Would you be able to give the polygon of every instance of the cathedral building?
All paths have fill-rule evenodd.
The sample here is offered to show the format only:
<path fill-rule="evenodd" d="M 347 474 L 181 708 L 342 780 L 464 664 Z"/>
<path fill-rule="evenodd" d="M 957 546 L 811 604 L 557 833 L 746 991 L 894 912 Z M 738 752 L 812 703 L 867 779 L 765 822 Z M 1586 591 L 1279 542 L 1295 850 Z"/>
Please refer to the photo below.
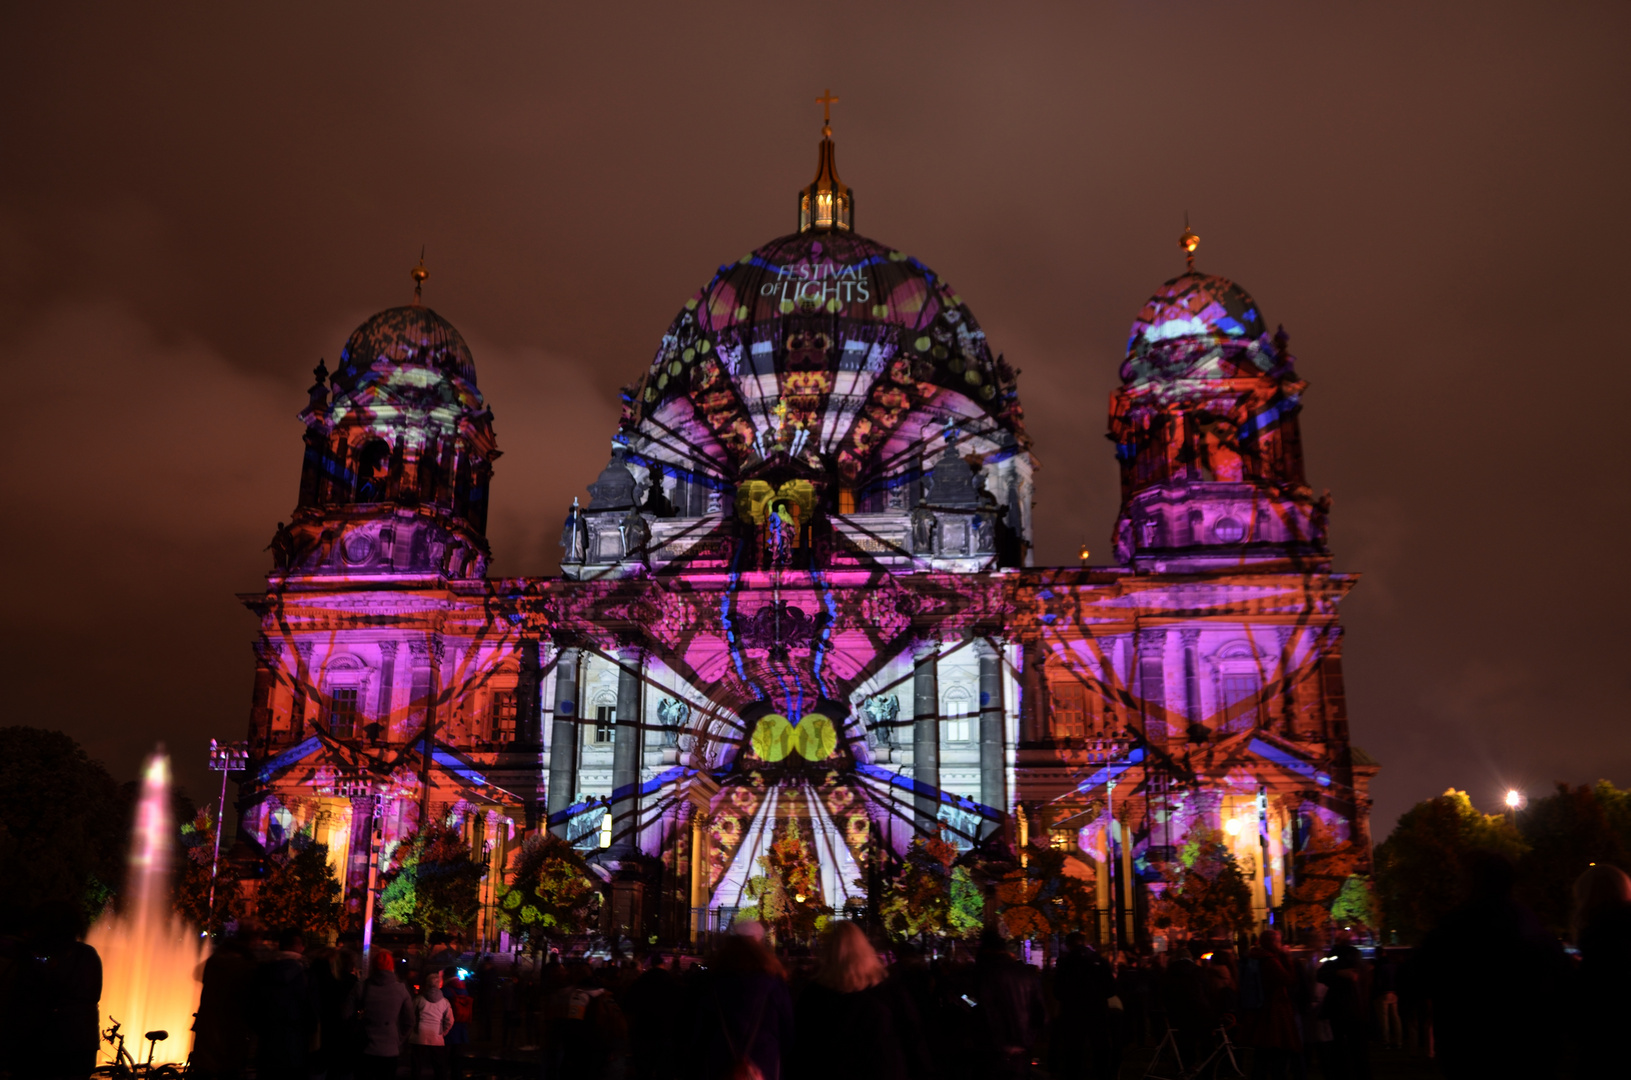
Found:
<path fill-rule="evenodd" d="M 380 866 L 427 819 L 453 825 L 488 866 L 481 936 L 496 945 L 492 891 L 525 836 L 548 830 L 579 848 L 604 882 L 608 929 L 676 942 L 728 925 L 769 842 L 792 824 L 818 859 L 823 902 L 840 911 L 865 907 L 864 885 L 920 836 L 939 832 L 963 848 L 1061 847 L 1098 897 L 1101 935 L 1149 940 L 1149 907 L 1196 829 L 1221 832 L 1247 874 L 1259 923 L 1273 921 L 1310 843 L 1355 841 L 1368 852 L 1368 786 L 1377 766 L 1348 742 L 1339 607 L 1356 578 L 1331 570 L 1326 509 L 1306 484 L 1298 427 L 1303 390 L 1283 330 L 1271 334 L 1255 299 L 1231 281 L 1191 268 L 1160 287 L 1135 318 L 1108 420 L 1123 493 L 1110 566 L 1033 565 L 1033 460 L 1012 365 L 993 351 L 963 296 L 920 260 L 855 232 L 855 195 L 838 177 L 830 128 L 824 128 L 816 179 L 798 194 L 798 229 L 720 267 L 668 326 L 648 367 L 626 390 L 608 464 L 565 516 L 558 577 L 492 578 L 486 522 L 499 445 L 470 350 L 455 327 L 419 301 L 375 315 L 352 334 L 333 373 L 319 365 L 307 405 L 299 503 L 276 535 L 265 590 L 241 597 L 261 622 L 249 740 L 254 760 L 240 799 L 243 830 L 268 851 L 304 830 L 327 844 L 351 912 L 363 911 Z"/>

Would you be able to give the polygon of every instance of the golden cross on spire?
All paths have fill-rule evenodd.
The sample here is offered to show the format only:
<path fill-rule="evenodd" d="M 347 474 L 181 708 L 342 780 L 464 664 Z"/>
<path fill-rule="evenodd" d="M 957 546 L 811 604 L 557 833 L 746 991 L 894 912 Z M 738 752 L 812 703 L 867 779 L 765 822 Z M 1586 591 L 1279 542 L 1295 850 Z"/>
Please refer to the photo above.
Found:
<path fill-rule="evenodd" d="M 1199 236 L 1192 231 L 1189 224 L 1188 214 L 1186 209 L 1184 231 L 1178 242 L 1180 249 L 1185 252 L 1188 272 L 1194 272 L 1194 252 L 1198 247 L 1200 240 Z"/>
<path fill-rule="evenodd" d="M 411 272 L 411 277 L 414 282 L 414 305 L 420 305 L 422 298 L 422 290 L 423 282 L 429 277 L 429 270 L 425 267 L 424 258 L 425 251 L 423 246 L 417 266 Z"/>
<path fill-rule="evenodd" d="M 831 136 L 830 123 L 830 106 L 840 102 L 839 98 L 831 94 L 830 88 L 824 90 L 824 94 L 816 99 L 816 103 L 823 105 L 823 134 L 827 137 Z"/>

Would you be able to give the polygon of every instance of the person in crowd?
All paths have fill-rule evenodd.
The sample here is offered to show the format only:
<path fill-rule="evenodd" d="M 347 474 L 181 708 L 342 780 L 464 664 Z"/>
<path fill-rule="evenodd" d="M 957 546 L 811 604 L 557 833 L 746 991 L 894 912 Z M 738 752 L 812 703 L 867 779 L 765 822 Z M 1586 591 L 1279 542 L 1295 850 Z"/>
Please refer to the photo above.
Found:
<path fill-rule="evenodd" d="M 1110 964 L 1090 947 L 1084 934 L 1075 932 L 1068 935 L 1054 972 L 1053 993 L 1060 1006 L 1049 1040 L 1060 1080 L 1077 1080 L 1091 1075 L 1096 1080 L 1115 1077 L 1116 1047 L 1110 1020 L 1110 999 L 1116 995 L 1116 978 Z"/>
<path fill-rule="evenodd" d="M 1253 1080 L 1299 1080 L 1302 1075 L 1302 1051 L 1296 1000 L 1297 977 L 1295 961 L 1283 946 L 1278 930 L 1268 929 L 1261 933 L 1242 966 L 1241 1000 L 1247 1036 L 1254 1047 L 1253 1062 Z"/>
<path fill-rule="evenodd" d="M 22 1036 L 14 1042 L 16 1075 L 49 1078 L 86 1078 L 95 1066 L 100 1040 L 98 1008 L 102 990 L 102 964 L 96 949 L 80 940 L 86 933 L 86 920 L 79 906 L 66 903 L 48 907 L 37 914 L 33 934 L 23 944 L 22 962 L 18 966 L 17 1014 L 5 1019 Z"/>
<path fill-rule="evenodd" d="M 308 1049 L 315 1031 L 317 1018 L 304 957 L 305 945 L 303 936 L 298 930 L 286 929 L 279 934 L 276 951 L 260 967 L 255 976 L 252 1013 L 256 1035 L 255 1067 L 257 1080 L 304 1080 Z"/>
<path fill-rule="evenodd" d="M 449 1071 L 452 1080 L 460 1080 L 463 1073 L 462 1059 L 468 1051 L 474 1015 L 474 1000 L 465 977 L 466 973 L 461 968 L 453 967 L 443 971 L 443 991 L 451 1007 L 454 1023 L 444 1041 L 448 1047 Z"/>
<path fill-rule="evenodd" d="M 1430 931 L 1410 962 L 1419 967 L 1419 986 L 1431 1009 L 1436 1054 L 1444 1073 L 1453 1080 L 1516 1077 L 1538 1080 L 1554 1075 L 1560 1055 L 1558 1005 L 1568 966 L 1560 944 L 1527 909 L 1513 899 L 1514 869 L 1510 861 L 1495 852 L 1480 852 L 1471 863 L 1471 896 Z"/>
<path fill-rule="evenodd" d="M 1581 957 L 1577 994 L 1579 1076 L 1604 1077 L 1627 1070 L 1631 1055 L 1631 1037 L 1626 1034 L 1631 1011 L 1631 879 L 1617 867 L 1600 862 L 1587 869 L 1574 883 L 1574 936 Z"/>
<path fill-rule="evenodd" d="M 256 962 L 247 942 L 237 935 L 222 941 L 205 961 L 200 972 L 200 996 L 193 1027 L 194 1043 L 190 1073 L 212 1080 L 237 1080 L 250 1062 L 253 1034 L 250 1024 L 250 997 L 255 978 Z"/>
<path fill-rule="evenodd" d="M 1328 989 L 1321 1002 L 1320 1016 L 1331 1025 L 1330 1070 L 1335 1073 L 1331 1080 L 1368 1080 L 1370 1073 L 1368 1057 L 1368 976 L 1362 956 L 1352 942 L 1351 935 L 1344 931 L 1337 934 L 1331 956 L 1320 965 L 1317 978 Z"/>
<path fill-rule="evenodd" d="M 327 1071 L 325 1080 L 351 1080 L 355 1076 L 361 1045 L 361 1035 L 354 1006 L 359 981 L 356 955 L 347 949 L 336 950 L 332 958 L 334 976 L 319 1001 L 322 1048 Z"/>
<path fill-rule="evenodd" d="M 679 1024 L 685 1008 L 684 996 L 678 978 L 672 970 L 665 968 L 662 955 L 655 954 L 648 958 L 648 967 L 627 988 L 622 995 L 624 1012 L 628 1019 L 630 1031 L 632 1072 L 635 1080 L 668 1080 L 674 1072 L 678 1048 Z"/>
<path fill-rule="evenodd" d="M 454 1026 L 453 1007 L 442 992 L 443 972 L 433 970 L 425 974 L 421 981 L 420 992 L 413 1000 L 414 1024 L 410 1038 L 412 1059 L 412 1076 L 417 1080 L 428 1072 L 434 1080 L 447 1080 L 450 1074 L 448 1049 L 445 1039 Z"/>
<path fill-rule="evenodd" d="M 357 987 L 355 1012 L 361 1019 L 361 1050 L 358 1067 L 359 1080 L 394 1080 L 403 1048 L 416 1024 L 416 1016 L 408 989 L 397 976 L 395 958 L 389 950 L 376 947 L 370 957 L 370 975 Z"/>
<path fill-rule="evenodd" d="M 1376 1026 L 1376 1034 L 1384 1049 L 1403 1049 L 1403 1031 L 1399 1006 L 1398 983 L 1398 965 L 1383 947 L 1377 946 L 1372 961 L 1371 1000 Z"/>
<path fill-rule="evenodd" d="M 801 1080 L 840 1076 L 868 1080 L 909 1080 L 908 1047 L 917 1047 L 922 1041 L 914 1023 L 910 1028 L 898 1021 L 899 999 L 884 986 L 888 972 L 860 926 L 850 921 L 838 921 L 827 930 L 816 974 L 799 994 L 795 1009 L 796 1040 L 791 1077 Z"/>
<path fill-rule="evenodd" d="M 782 964 L 764 944 L 764 927 L 750 920 L 738 923 L 721 941 L 698 984 L 686 1062 L 691 1080 L 727 1080 L 756 1075 L 763 1080 L 779 1080 L 787 1074 L 786 1059 L 794 1044 L 794 1009 Z"/>
<path fill-rule="evenodd" d="M 1199 1060 L 1198 1054 L 1216 1023 L 1208 994 L 1207 981 L 1199 960 L 1205 946 L 1200 942 L 1188 942 L 1167 965 L 1161 988 L 1161 997 L 1167 1020 L 1174 1032 L 1176 1045 L 1185 1062 L 1192 1064 Z"/>
<path fill-rule="evenodd" d="M 982 937 L 975 965 L 977 1012 L 981 1020 L 983 1072 L 994 1080 L 1027 1076 L 1030 1071 L 1032 1052 L 1042 1039 L 1046 1021 L 1046 1013 L 1040 981 L 1036 969 L 1014 957 L 996 930 L 987 930 Z"/>

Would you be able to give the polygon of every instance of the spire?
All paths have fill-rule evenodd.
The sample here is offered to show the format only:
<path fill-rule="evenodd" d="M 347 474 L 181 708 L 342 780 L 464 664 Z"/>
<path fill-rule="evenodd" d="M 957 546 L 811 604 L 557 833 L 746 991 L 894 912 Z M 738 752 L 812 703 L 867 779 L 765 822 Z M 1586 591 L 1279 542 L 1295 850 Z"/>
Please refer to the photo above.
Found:
<path fill-rule="evenodd" d="M 1198 247 L 1200 240 L 1199 236 L 1192 231 L 1189 224 L 1188 214 L 1186 210 L 1184 231 L 1177 244 L 1186 253 L 1187 272 L 1194 272 L 1194 253 Z"/>
<path fill-rule="evenodd" d="M 422 299 L 422 287 L 429 274 L 424 262 L 424 249 L 422 245 L 421 255 L 417 264 L 410 273 L 414 283 L 414 297 L 413 302 L 414 306 L 420 306 Z"/>
<path fill-rule="evenodd" d="M 827 90 L 815 102 L 823 106 L 824 118 L 816 178 L 799 194 L 799 232 L 813 229 L 851 229 L 853 216 L 853 193 L 838 177 L 830 121 L 830 106 L 840 101 Z"/>

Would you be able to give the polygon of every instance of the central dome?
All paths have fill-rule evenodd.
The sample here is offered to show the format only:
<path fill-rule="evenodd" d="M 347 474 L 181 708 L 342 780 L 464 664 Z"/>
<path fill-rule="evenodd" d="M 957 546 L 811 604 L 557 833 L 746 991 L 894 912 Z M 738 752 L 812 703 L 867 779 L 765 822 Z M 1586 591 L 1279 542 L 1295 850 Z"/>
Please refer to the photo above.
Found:
<path fill-rule="evenodd" d="M 838 395 L 851 402 L 885 394 L 887 381 L 920 398 L 942 397 L 947 413 L 995 419 L 1000 427 L 1018 436 L 1023 428 L 1013 371 L 993 356 L 974 316 L 940 276 L 913 257 L 846 230 L 810 230 L 778 238 L 720 269 L 673 320 L 642 383 L 632 391 L 629 421 L 656 414 L 668 400 L 687 395 L 698 409 L 718 418 L 712 426 L 735 452 L 745 452 L 756 434 L 752 418 L 776 408 L 819 408 L 814 399 Z M 887 434 L 858 408 L 849 409 L 852 425 L 839 466 L 853 476 L 873 448 L 872 431 Z M 721 375 L 728 376 L 735 402 L 720 399 Z M 969 404 L 960 408 L 950 402 L 953 395 Z"/>

